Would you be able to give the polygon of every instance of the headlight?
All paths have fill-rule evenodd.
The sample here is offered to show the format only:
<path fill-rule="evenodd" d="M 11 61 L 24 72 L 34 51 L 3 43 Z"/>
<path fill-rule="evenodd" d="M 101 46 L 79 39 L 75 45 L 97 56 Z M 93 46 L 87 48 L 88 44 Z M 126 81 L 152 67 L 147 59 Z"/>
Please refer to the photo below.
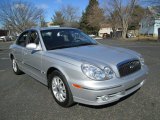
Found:
<path fill-rule="evenodd" d="M 105 70 L 106 78 L 106 79 L 110 79 L 114 77 L 114 73 L 112 69 L 109 67 L 105 67 L 104 72 Z"/>
<path fill-rule="evenodd" d="M 144 65 L 144 58 L 140 57 L 141 66 L 142 65 Z"/>
<path fill-rule="evenodd" d="M 107 67 L 103 70 L 102 70 L 99 68 L 93 65 L 89 64 L 82 64 L 81 68 L 84 74 L 91 79 L 98 80 L 110 79 L 114 76 L 112 76 L 113 72 L 109 67 Z"/>

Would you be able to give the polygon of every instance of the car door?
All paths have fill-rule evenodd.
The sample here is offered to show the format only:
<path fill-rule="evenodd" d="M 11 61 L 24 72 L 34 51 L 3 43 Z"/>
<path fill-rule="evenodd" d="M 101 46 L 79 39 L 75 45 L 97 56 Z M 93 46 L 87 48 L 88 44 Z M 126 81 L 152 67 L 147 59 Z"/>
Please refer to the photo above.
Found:
<path fill-rule="evenodd" d="M 34 50 L 28 49 L 25 47 L 23 51 L 23 60 L 25 67 L 26 70 L 28 74 L 29 74 L 36 79 L 43 83 L 44 81 L 41 71 L 42 67 L 42 55 L 43 51 L 40 49 L 42 48 L 41 45 L 39 38 L 38 32 L 34 30 L 33 30 L 31 31 L 30 31 L 27 44 L 34 43 L 36 44 L 39 49 L 38 50 Z"/>
<path fill-rule="evenodd" d="M 15 45 L 12 51 L 17 62 L 20 68 L 21 66 L 22 70 L 24 66 L 23 65 L 23 56 L 22 58 L 23 54 L 23 50 L 26 45 L 28 38 L 28 33 L 30 32 L 26 31 L 24 32 L 23 32 L 17 40 Z"/>

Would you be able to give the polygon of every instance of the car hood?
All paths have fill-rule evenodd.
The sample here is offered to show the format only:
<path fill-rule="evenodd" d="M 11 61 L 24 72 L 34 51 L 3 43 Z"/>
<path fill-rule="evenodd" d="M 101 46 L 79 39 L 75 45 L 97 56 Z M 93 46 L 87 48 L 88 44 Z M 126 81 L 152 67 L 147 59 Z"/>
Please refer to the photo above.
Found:
<path fill-rule="evenodd" d="M 100 45 L 91 45 L 89 46 L 82 46 L 69 48 L 53 50 L 49 51 L 50 53 L 62 56 L 76 60 L 83 62 L 87 62 L 92 64 L 101 65 L 116 65 L 121 62 L 130 59 L 136 59 L 141 55 L 131 50 L 122 48 L 108 46 Z M 67 62 L 69 62 L 68 60 Z"/>

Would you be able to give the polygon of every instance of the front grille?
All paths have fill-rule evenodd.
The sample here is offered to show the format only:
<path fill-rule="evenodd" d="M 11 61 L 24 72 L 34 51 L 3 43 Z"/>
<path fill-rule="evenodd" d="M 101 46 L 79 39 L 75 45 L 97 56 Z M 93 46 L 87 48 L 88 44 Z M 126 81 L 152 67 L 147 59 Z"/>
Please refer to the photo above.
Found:
<path fill-rule="evenodd" d="M 125 61 L 117 65 L 119 71 L 120 77 L 124 77 L 125 76 L 133 73 L 141 69 L 141 64 L 139 60 L 127 60 L 129 61 Z"/>

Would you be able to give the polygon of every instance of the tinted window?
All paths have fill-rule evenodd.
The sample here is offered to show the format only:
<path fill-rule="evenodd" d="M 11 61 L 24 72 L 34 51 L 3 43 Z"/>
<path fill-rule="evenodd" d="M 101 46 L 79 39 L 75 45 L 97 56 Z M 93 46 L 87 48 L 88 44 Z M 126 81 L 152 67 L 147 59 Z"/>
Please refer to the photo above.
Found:
<path fill-rule="evenodd" d="M 79 30 L 75 29 L 54 29 L 52 30 L 42 30 L 41 33 L 43 40 L 47 50 L 58 49 L 62 48 L 73 47 L 87 45 L 93 45 L 97 44 L 95 40 L 92 39 Z"/>
<path fill-rule="evenodd" d="M 16 43 L 17 44 L 21 46 L 25 47 L 27 42 L 28 36 L 28 31 L 23 33 L 22 33 Z"/>

